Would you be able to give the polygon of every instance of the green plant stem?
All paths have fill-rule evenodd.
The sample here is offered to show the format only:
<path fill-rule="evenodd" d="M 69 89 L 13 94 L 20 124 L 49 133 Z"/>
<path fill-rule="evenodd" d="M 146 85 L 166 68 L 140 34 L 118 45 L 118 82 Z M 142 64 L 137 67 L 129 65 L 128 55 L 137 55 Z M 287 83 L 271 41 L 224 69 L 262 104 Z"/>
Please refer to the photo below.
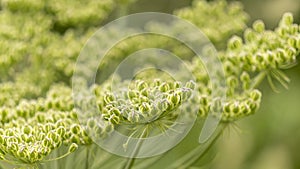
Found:
<path fill-rule="evenodd" d="M 255 77 L 254 82 L 251 87 L 251 89 L 255 89 L 256 88 L 260 85 L 267 75 L 267 71 L 262 71 L 264 72 L 261 72 Z"/>
<path fill-rule="evenodd" d="M 137 143 L 137 144 L 131 156 L 132 157 L 128 159 L 124 167 L 122 168 L 125 169 L 131 169 L 133 166 L 136 158 L 134 158 L 138 153 L 143 142 L 143 139 L 146 135 L 146 131 L 148 127 L 146 127 L 143 131 L 143 132 L 138 142 Z"/>
<path fill-rule="evenodd" d="M 90 145 L 86 146 L 86 158 L 85 162 L 86 160 L 85 167 L 87 169 L 89 168 L 89 162 L 90 154 L 89 156 L 90 152 Z"/>
<path fill-rule="evenodd" d="M 227 125 L 228 124 L 222 123 L 218 126 L 219 129 L 213 138 L 205 143 L 198 146 L 192 151 L 185 155 L 179 160 L 174 163 L 170 166 L 165 169 L 185 169 L 191 166 L 206 154 L 206 153 L 214 144 L 222 134 Z"/>

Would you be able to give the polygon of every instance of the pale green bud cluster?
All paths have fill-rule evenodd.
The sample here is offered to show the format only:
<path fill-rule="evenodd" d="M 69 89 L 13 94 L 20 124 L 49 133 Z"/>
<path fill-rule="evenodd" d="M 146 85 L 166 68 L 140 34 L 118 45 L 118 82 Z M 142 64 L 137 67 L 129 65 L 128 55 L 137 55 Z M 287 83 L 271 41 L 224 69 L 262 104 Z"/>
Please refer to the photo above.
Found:
<path fill-rule="evenodd" d="M 91 144 L 91 140 L 88 136 L 84 128 L 78 123 L 77 114 L 74 109 L 73 101 L 71 95 L 72 90 L 70 88 L 61 86 L 53 86 L 52 90 L 49 91 L 46 98 L 42 98 L 35 100 L 23 100 L 15 107 L 1 107 L 0 112 L 0 119 L 1 125 L 0 136 L 1 158 L 11 163 L 27 163 L 31 164 L 45 160 L 47 161 L 46 157 L 54 150 L 59 148 L 63 145 L 70 146 L 69 154 L 77 148 L 77 145 L 86 144 Z"/>
<path fill-rule="evenodd" d="M 191 22 L 200 28 L 204 33 L 216 46 L 220 47 L 224 46 L 224 42 L 229 38 L 235 33 L 239 33 L 246 28 L 246 23 L 248 19 L 248 15 L 244 12 L 241 4 L 237 2 L 229 3 L 224 0 L 220 0 L 212 2 L 208 2 L 204 0 L 197 0 L 193 2 L 192 6 L 176 11 L 175 14 L 181 18 L 185 19 Z"/>
<path fill-rule="evenodd" d="M 293 23 L 293 18 L 291 14 L 287 13 L 283 17 L 275 31 L 266 30 L 263 21 L 254 21 L 253 28 L 245 30 L 244 39 L 237 36 L 235 36 L 229 40 L 227 49 L 219 54 L 225 72 L 227 89 L 226 100 L 223 106 L 222 119 L 224 121 L 233 121 L 252 114 L 256 112 L 260 104 L 261 98 L 261 92 L 256 89 L 258 84 L 267 76 L 271 86 L 275 91 L 276 89 L 272 81 L 272 77 L 275 79 L 287 88 L 289 80 L 280 69 L 288 68 L 294 65 L 300 50 L 299 42 L 300 38 L 300 29 L 299 25 Z M 206 117 L 209 112 L 211 112 L 214 98 L 211 98 L 211 91 L 209 78 L 200 60 L 195 58 L 190 65 L 196 78 L 197 83 L 200 96 L 200 106 L 199 115 L 202 117 Z"/>
<path fill-rule="evenodd" d="M 128 82 L 124 82 L 124 87 L 120 91 L 114 92 L 109 90 L 105 90 L 102 86 L 96 86 L 94 89 L 99 109 L 101 113 L 103 118 L 113 124 L 143 124 L 150 123 L 160 118 L 167 117 L 176 117 L 176 112 L 174 111 L 191 97 L 195 85 L 193 82 L 189 82 L 183 85 L 179 82 L 165 82 L 158 79 L 153 82 L 149 82 L 142 80 L 137 80 L 130 84 L 128 88 L 126 89 Z"/>
<path fill-rule="evenodd" d="M 228 3 L 224 0 L 213 2 L 209 2 L 202 0 L 198 1 L 195 1 L 191 7 L 184 8 L 174 12 L 175 15 L 196 25 L 218 48 L 222 48 L 226 47 L 226 42 L 234 33 L 238 33 L 245 29 L 248 18 L 247 14 L 243 10 L 242 5 L 236 2 L 232 3 Z M 115 70 L 122 60 L 126 58 L 128 55 L 140 50 L 148 48 L 159 48 L 167 50 L 184 60 L 191 60 L 194 56 L 194 52 L 192 51 L 186 46 L 180 42 L 174 39 L 163 36 L 149 34 L 145 35 L 141 35 L 132 37 L 124 40 L 115 45 L 113 49 L 109 51 L 107 55 L 104 58 L 99 67 L 103 73 L 100 77 L 104 81 Z M 162 27 L 167 26 L 157 23 L 149 23 L 145 29 L 150 31 L 155 30 L 160 30 Z M 176 25 L 172 25 L 172 30 L 174 33 L 183 31 L 182 27 L 177 28 Z M 108 32 L 109 36 L 98 41 L 109 41 L 111 36 L 116 36 L 112 33 Z"/>
<path fill-rule="evenodd" d="M 77 27 L 85 28 L 96 25 L 107 17 L 108 14 L 115 8 L 116 4 L 112 1 L 107 0 L 95 1 L 86 0 L 72 1 L 68 0 L 58 1 L 53 1 L 50 3 L 46 0 L 12 0 L 14 1 L 6 0 L 2 0 L 1 4 L 3 8 L 12 12 L 17 13 L 17 12 L 24 13 L 28 13 L 45 14 L 49 16 L 53 22 L 54 29 L 60 29 L 60 31 L 65 30 L 68 28 L 73 28 Z"/>
<path fill-rule="evenodd" d="M 95 30 L 94 26 L 99 26 L 118 5 L 113 1 L 108 0 L 94 1 L 76 1 L 68 0 L 47 2 L 47 0 L 14 0 L 12 1 L 6 0 L 1 1 L 0 26 L 0 82 L 6 84 L 0 85 L 0 91 L 4 91 L 0 98 L 0 105 L 8 104 L 10 105 L 17 104 L 21 98 L 31 99 L 45 94 L 52 84 L 58 82 L 69 84 L 69 80 L 72 76 L 75 63 L 80 50 L 86 41 Z M 13 95 L 11 102 L 9 95 Z M 121 4 L 124 5 L 130 1 Z"/>
<path fill-rule="evenodd" d="M 293 19 L 292 14 L 286 13 L 281 20 L 279 25 L 274 31 L 266 30 L 263 22 L 259 20 L 253 23 L 253 28 L 248 28 L 244 33 L 244 40 L 240 37 L 235 36 L 228 41 L 228 47 L 222 59 L 230 61 L 234 65 L 241 65 L 237 68 L 250 72 L 259 72 L 288 67 L 296 62 L 296 56 L 299 55 L 300 41 L 300 29 L 299 25 L 293 23 Z"/>
<path fill-rule="evenodd" d="M 246 96 L 244 96 L 244 98 L 237 99 L 233 99 L 225 103 L 222 114 L 222 120 L 227 122 L 228 121 L 234 121 L 241 118 L 254 114 L 258 109 L 261 101 L 261 92 L 257 90 L 253 90 L 249 92 L 248 92 Z"/>

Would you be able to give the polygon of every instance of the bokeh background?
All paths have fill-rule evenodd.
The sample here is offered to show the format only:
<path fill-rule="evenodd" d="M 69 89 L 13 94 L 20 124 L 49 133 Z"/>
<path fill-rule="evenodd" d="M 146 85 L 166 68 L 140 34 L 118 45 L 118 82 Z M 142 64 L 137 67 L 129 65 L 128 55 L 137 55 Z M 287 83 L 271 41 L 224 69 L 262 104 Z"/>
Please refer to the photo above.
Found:
<path fill-rule="evenodd" d="M 254 115 L 236 122 L 236 125 L 227 130 L 223 136 L 218 142 L 217 155 L 209 168 L 216 169 L 300 169 L 300 64 L 295 67 L 286 71 L 291 80 L 289 90 L 281 89 L 279 93 L 273 92 L 265 80 L 261 87 L 263 94 L 262 104 L 260 110 Z M 300 23 L 300 0 L 241 0 L 244 6 L 245 10 L 250 16 L 249 27 L 256 19 L 262 19 L 265 23 L 267 28 L 271 29 L 275 27 L 284 12 L 292 12 L 296 23 Z M 154 11 L 171 13 L 174 9 L 189 5 L 193 1 L 181 0 L 150 0 L 140 0 L 129 8 L 129 13 L 149 11 Z"/>

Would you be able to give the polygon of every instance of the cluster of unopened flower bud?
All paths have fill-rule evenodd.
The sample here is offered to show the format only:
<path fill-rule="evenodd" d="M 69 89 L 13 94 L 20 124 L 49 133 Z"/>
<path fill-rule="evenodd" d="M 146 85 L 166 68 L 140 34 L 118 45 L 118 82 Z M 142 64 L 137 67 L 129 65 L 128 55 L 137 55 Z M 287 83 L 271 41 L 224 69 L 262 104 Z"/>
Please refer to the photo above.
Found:
<path fill-rule="evenodd" d="M 20 160 L 25 163 L 34 163 L 43 159 L 43 158 L 51 153 L 51 151 L 59 147 L 62 143 L 62 136 L 65 132 L 65 128 L 59 128 L 55 129 L 50 125 L 41 126 L 43 125 L 37 125 L 33 127 L 26 123 L 23 127 L 3 129 L 0 129 L 0 145 L 2 153 L 3 158 L 7 160 L 16 161 Z"/>
<path fill-rule="evenodd" d="M 171 118 L 176 116 L 175 109 L 185 102 L 191 97 L 193 90 L 195 86 L 194 82 L 189 82 L 183 85 L 179 82 L 164 82 L 157 79 L 153 82 L 149 82 L 141 80 L 137 80 L 130 84 L 124 81 L 126 87 L 114 92 L 109 90 L 103 90 L 102 86 L 95 87 L 95 93 L 97 98 L 98 106 L 103 118 L 113 124 L 125 124 L 123 123 L 136 124 L 151 123 L 151 122 L 164 117 Z M 129 86 L 126 90 L 127 84 Z"/>
<path fill-rule="evenodd" d="M 6 100 L 10 100 L 10 97 L 6 96 L 11 94 L 13 96 L 18 95 L 14 98 L 17 104 L 20 99 L 35 98 L 45 94 L 53 82 L 67 82 L 71 78 L 76 60 L 81 48 L 94 30 L 94 26 L 99 25 L 109 14 L 113 9 L 117 8 L 119 4 L 109 0 L 97 1 L 72 1 L 66 0 L 50 3 L 46 0 L 16 0 L 12 1 L 4 0 L 0 2 L 1 9 L 0 20 L 0 82 L 10 83 L 12 89 L 1 94 L 0 99 L 0 105 L 8 104 Z M 2 85 L 0 85 L 0 91 L 2 91 Z M 123 5 L 128 2 L 124 1 Z"/>
<path fill-rule="evenodd" d="M 0 136 L 1 158 L 8 162 L 15 163 L 19 162 L 24 163 L 31 163 L 42 162 L 53 150 L 58 149 L 61 145 L 70 146 L 69 154 L 77 148 L 77 145 L 86 144 L 90 144 L 91 140 L 82 126 L 78 122 L 77 113 L 75 112 L 70 88 L 61 86 L 55 86 L 48 93 L 46 98 L 35 100 L 23 100 L 15 107 L 1 107 L 0 112 L 0 119 L 1 125 Z"/>
<path fill-rule="evenodd" d="M 114 1 L 105 0 L 101 1 L 83 1 L 81 0 L 76 2 L 64 0 L 59 2 L 55 2 L 49 3 L 45 0 L 36 1 L 34 0 L 16 0 L 12 1 L 6 0 L 1 1 L 1 6 L 5 9 L 14 12 L 40 14 L 48 14 L 51 19 L 55 23 L 53 23 L 56 29 L 61 29 L 65 30 L 65 28 L 74 27 L 86 27 L 93 26 L 104 20 L 107 16 L 116 6 Z M 83 3 L 85 4 L 83 8 Z"/>
<path fill-rule="evenodd" d="M 258 90 L 253 90 L 249 92 L 246 93 L 244 97 L 244 98 L 230 100 L 224 104 L 222 115 L 222 120 L 227 122 L 228 121 L 236 121 L 236 120 L 253 114 L 258 110 L 261 100 L 261 92 Z"/>
<path fill-rule="evenodd" d="M 235 2 L 227 3 L 225 0 L 208 2 L 204 0 L 197 1 L 193 3 L 192 7 L 187 7 L 174 12 L 175 15 L 196 25 L 214 44 L 216 46 L 220 48 L 226 47 L 226 41 L 235 33 L 241 32 L 245 28 L 248 17 L 246 13 L 244 12 L 241 4 Z M 106 78 L 115 70 L 122 60 L 126 58 L 130 54 L 142 49 L 151 48 L 159 48 L 167 50 L 184 60 L 189 60 L 194 57 L 194 52 L 190 50 L 187 46 L 178 41 L 173 38 L 169 38 L 165 36 L 154 34 L 143 35 L 138 36 L 132 37 L 122 41 L 114 46 L 103 59 L 102 63 L 99 67 L 103 73 L 101 77 Z M 171 25 L 166 25 L 153 22 L 154 23 L 149 23 L 145 29 L 151 31 L 160 31 L 163 27 L 163 30 Z M 177 29 L 176 25 L 172 25 L 172 30 L 176 35 L 176 32 L 187 31 L 182 29 L 182 24 Z M 102 39 L 99 41 L 109 41 L 111 36 L 116 36 L 117 33 L 111 35 L 109 31 L 107 34 L 110 34 L 107 39 Z"/>
<path fill-rule="evenodd" d="M 231 33 L 237 33 L 241 31 L 246 27 L 246 23 L 248 19 L 248 15 L 244 12 L 241 4 L 236 2 L 232 3 L 228 3 L 224 0 L 221 0 L 213 2 L 208 2 L 204 0 L 198 0 L 193 3 L 192 7 L 188 7 L 183 9 L 178 10 L 175 14 L 181 18 L 185 19 L 191 22 L 200 28 L 211 41 L 216 45 L 220 47 L 224 46 L 224 42 L 234 34 Z"/>
<path fill-rule="evenodd" d="M 226 99 L 227 100 L 222 103 L 221 107 L 220 107 L 215 110 L 214 111 L 214 106 L 216 106 L 216 103 L 214 99 L 207 95 L 201 95 L 199 99 L 200 105 L 199 112 L 198 110 L 198 115 L 201 117 L 205 117 L 210 113 L 218 117 L 220 117 L 219 115 L 221 115 L 221 119 L 223 122 L 228 122 L 235 121 L 244 117 L 254 114 L 258 109 L 260 105 L 261 101 L 261 93 L 259 90 L 253 89 L 255 90 L 250 90 L 239 95 L 235 94 L 234 97 L 230 97 Z"/>
<path fill-rule="evenodd" d="M 279 26 L 274 30 L 276 31 L 265 30 L 265 26 L 263 22 L 259 20 L 253 23 L 253 28 L 247 29 L 244 33 L 244 42 L 241 37 L 235 36 L 229 40 L 227 49 L 225 53 L 221 55 L 223 59 L 232 62 L 227 64 L 239 65 L 238 69 L 243 70 L 241 69 L 251 72 L 261 72 L 265 70 L 284 68 L 295 63 L 296 61 L 296 56 L 299 55 L 300 43 L 300 29 L 299 25 L 293 23 L 293 18 L 290 13 L 286 13 L 281 20 Z"/>
<path fill-rule="evenodd" d="M 235 36 L 228 42 L 228 47 L 224 52 L 220 52 L 219 55 L 224 68 L 227 88 L 226 99 L 223 106 L 222 121 L 232 121 L 254 113 L 260 105 L 261 95 L 259 90 L 255 89 L 260 82 L 267 76 L 272 88 L 275 88 L 271 78 L 273 77 L 286 87 L 289 80 L 280 69 L 290 67 L 296 62 L 296 58 L 299 54 L 300 48 L 300 29 L 299 25 L 293 23 L 293 18 L 290 13 L 285 14 L 280 22 L 279 27 L 272 31 L 266 30 L 262 21 L 256 21 L 253 25 L 253 29 L 247 29 L 244 34 L 244 42 L 242 38 Z M 201 97 L 200 98 L 200 108 L 199 112 L 200 116 L 206 116 L 213 108 L 211 107 L 214 103 L 210 95 L 211 91 L 209 78 L 200 60 L 195 58 L 192 62 L 191 67 L 195 76 Z"/>

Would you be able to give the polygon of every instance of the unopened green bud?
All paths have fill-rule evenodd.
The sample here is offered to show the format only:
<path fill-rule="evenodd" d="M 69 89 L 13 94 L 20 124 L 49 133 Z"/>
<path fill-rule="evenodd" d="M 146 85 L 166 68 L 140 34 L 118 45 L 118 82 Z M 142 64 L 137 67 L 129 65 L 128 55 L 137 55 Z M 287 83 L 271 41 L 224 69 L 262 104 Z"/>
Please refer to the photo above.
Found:
<path fill-rule="evenodd" d="M 143 91 L 141 90 L 148 88 L 148 86 L 146 82 L 142 81 L 138 81 L 137 84 L 137 86 L 136 86 L 139 91 Z"/>
<path fill-rule="evenodd" d="M 207 114 L 207 112 L 205 108 L 201 107 L 200 108 L 198 113 L 200 117 L 205 117 Z"/>
<path fill-rule="evenodd" d="M 133 90 L 129 90 L 127 93 L 128 98 L 132 99 L 138 97 L 138 92 L 137 92 Z"/>
<path fill-rule="evenodd" d="M 50 139 L 46 138 L 47 139 L 44 139 L 42 144 L 43 144 L 44 147 L 50 147 L 52 145 L 52 141 Z"/>
<path fill-rule="evenodd" d="M 120 117 L 115 115 L 116 114 L 112 114 L 109 118 L 109 121 L 113 124 L 119 124 L 120 120 Z"/>
<path fill-rule="evenodd" d="M 172 83 L 172 88 L 175 89 L 179 88 L 181 85 L 181 83 L 177 81 Z"/>
<path fill-rule="evenodd" d="M 246 103 L 241 103 L 240 106 L 240 110 L 243 115 L 247 115 L 251 113 L 251 109 L 250 109 L 249 105 L 245 104 Z"/>
<path fill-rule="evenodd" d="M 260 100 L 262 95 L 260 91 L 258 90 L 254 90 L 250 93 L 250 97 L 255 101 L 259 101 Z"/>
<path fill-rule="evenodd" d="M 92 118 L 88 120 L 87 125 L 90 129 L 91 127 L 91 129 L 95 127 L 97 123 L 96 123 L 95 119 Z"/>
<path fill-rule="evenodd" d="M 207 106 L 208 105 L 208 101 L 207 97 L 203 96 L 205 97 L 201 97 L 200 100 L 200 104 L 204 106 Z"/>
<path fill-rule="evenodd" d="M 263 21 L 262 20 L 258 20 L 253 23 L 253 28 L 256 32 L 261 33 L 264 31 L 265 31 L 265 25 Z"/>
<path fill-rule="evenodd" d="M 168 108 L 168 104 L 166 100 L 163 101 L 159 102 L 158 103 L 157 108 L 161 111 L 163 112 L 164 111 Z"/>
<path fill-rule="evenodd" d="M 284 25 L 289 26 L 293 24 L 293 15 L 290 13 L 285 13 L 282 18 L 281 22 L 283 23 L 281 24 L 286 24 Z"/>
<path fill-rule="evenodd" d="M 27 125 L 23 127 L 23 133 L 27 134 L 31 134 L 33 129 L 31 128 L 33 127 Z"/>
<path fill-rule="evenodd" d="M 240 110 L 239 107 L 238 103 L 234 103 L 230 105 L 231 112 L 233 112 L 235 114 L 239 113 Z"/>
<path fill-rule="evenodd" d="M 104 101 L 107 105 L 108 104 L 113 101 L 115 101 L 115 98 L 113 94 L 109 93 L 107 93 L 104 97 Z"/>
<path fill-rule="evenodd" d="M 232 88 L 233 88 L 237 87 L 238 83 L 238 79 L 234 76 L 229 76 L 231 77 L 227 78 L 227 84 Z"/>
<path fill-rule="evenodd" d="M 241 75 L 240 77 L 241 81 L 249 83 L 247 82 L 250 82 L 250 75 L 246 72 L 244 71 Z"/>
<path fill-rule="evenodd" d="M 140 93 L 144 96 L 148 97 L 149 95 L 149 91 L 146 89 L 148 88 L 141 90 L 141 92 Z"/>
<path fill-rule="evenodd" d="M 154 82 L 154 86 L 160 86 L 161 84 L 161 80 L 159 79 L 155 79 Z"/>
<path fill-rule="evenodd" d="M 55 127 L 56 126 L 52 123 L 46 123 L 44 126 L 44 131 L 47 132 L 48 132 L 54 129 Z"/>
<path fill-rule="evenodd" d="M 81 140 L 79 136 L 77 135 L 71 135 L 70 140 L 70 142 L 80 144 L 81 142 Z"/>
<path fill-rule="evenodd" d="M 37 113 L 36 117 L 37 117 L 38 122 L 43 123 L 41 122 L 45 122 L 45 115 L 42 113 Z"/>
<path fill-rule="evenodd" d="M 179 104 L 181 100 L 180 94 L 176 93 L 172 93 L 174 94 L 170 94 L 168 97 L 168 101 L 170 101 L 174 106 Z"/>
<path fill-rule="evenodd" d="M 186 87 L 191 89 L 194 90 L 196 86 L 196 83 L 192 81 L 190 81 L 186 83 Z"/>
<path fill-rule="evenodd" d="M 139 111 L 142 113 L 146 113 L 150 111 L 151 109 L 150 105 L 148 103 L 144 102 L 139 106 Z"/>
<path fill-rule="evenodd" d="M 78 145 L 76 143 L 72 143 L 69 148 L 68 152 L 72 153 L 76 151 L 78 149 Z"/>
<path fill-rule="evenodd" d="M 228 44 L 228 48 L 232 50 L 238 49 L 242 47 L 243 43 L 243 42 L 241 38 L 237 36 L 233 36 L 229 41 Z"/>
<path fill-rule="evenodd" d="M 5 140 L 4 139 L 2 135 L 0 135 L 0 145 L 3 145 Z"/>
<path fill-rule="evenodd" d="M 65 133 L 66 133 L 66 129 L 64 127 L 60 126 L 60 127 L 56 129 L 57 134 L 61 136 L 59 137 L 64 137 Z"/>
<path fill-rule="evenodd" d="M 104 130 L 106 133 L 110 133 L 114 130 L 114 126 L 110 124 L 106 126 L 105 126 Z"/>
<path fill-rule="evenodd" d="M 167 92 L 170 88 L 168 84 L 164 82 L 160 85 L 159 90 L 162 92 Z"/>
<path fill-rule="evenodd" d="M 76 135 L 77 134 L 81 132 L 81 126 L 77 124 L 73 124 L 70 128 L 71 128 L 71 132 Z"/>
<path fill-rule="evenodd" d="M 121 114 L 120 110 L 116 109 L 118 108 L 113 108 L 110 110 L 110 114 L 115 114 L 113 115 L 119 116 Z"/>
<path fill-rule="evenodd" d="M 251 42 L 257 39 L 257 35 L 256 37 L 255 32 L 252 32 L 254 31 L 250 29 L 246 29 L 244 33 L 244 37 L 247 42 Z"/>

